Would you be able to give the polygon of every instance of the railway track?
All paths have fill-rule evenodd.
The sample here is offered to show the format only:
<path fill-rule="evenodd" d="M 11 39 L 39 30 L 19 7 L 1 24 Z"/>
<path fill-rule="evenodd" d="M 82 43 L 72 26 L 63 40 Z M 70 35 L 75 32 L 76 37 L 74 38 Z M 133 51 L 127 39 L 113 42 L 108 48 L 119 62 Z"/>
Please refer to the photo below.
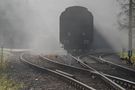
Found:
<path fill-rule="evenodd" d="M 66 65 L 58 63 L 48 59 L 48 58 L 40 56 L 39 56 L 32 58 L 26 55 L 23 55 L 20 57 L 21 61 L 22 61 L 29 65 L 33 67 L 37 67 L 36 68 L 50 72 L 50 73 L 62 78 L 63 80 L 68 82 L 73 85 L 77 88 L 81 89 L 82 90 L 125 90 L 125 89 L 113 82 L 109 79 L 106 77 L 105 77 L 97 72 L 90 71 L 85 69 L 81 69 L 76 67 Z M 69 74 L 74 76 L 75 78 L 69 76 Z M 67 73 L 66 75 L 62 73 L 61 72 Z M 59 70 L 60 72 L 58 72 Z"/>
<path fill-rule="evenodd" d="M 35 61 L 33 62 L 32 58 L 27 58 L 29 57 L 25 58 L 27 57 L 24 58 L 24 54 L 23 53 L 20 57 L 20 60 L 24 63 L 35 69 L 38 69 L 36 70 L 47 72 L 58 77 L 72 85 L 77 88 L 81 90 L 97 90 L 93 88 L 78 81 L 66 75 L 60 73 L 56 71 L 42 66 L 44 64 L 40 65 L 38 65 L 42 63 L 39 61 L 38 62 L 39 58 L 37 59 L 36 57 L 36 63 Z"/>
<path fill-rule="evenodd" d="M 92 69 L 93 71 L 92 67 L 91 70 L 88 70 L 88 68 L 86 66 L 85 69 L 82 69 L 75 66 L 76 67 L 68 65 L 59 63 L 57 61 L 51 60 L 45 57 L 41 56 L 40 56 L 42 59 L 47 60 L 47 61 L 59 66 L 63 66 L 59 68 L 64 68 L 65 70 L 65 67 L 72 68 L 70 70 L 74 71 L 72 70 L 75 69 L 75 71 L 74 72 L 78 70 L 79 70 L 79 73 L 81 71 L 83 75 L 82 79 L 84 77 L 86 77 L 84 75 L 86 71 L 86 76 L 88 73 L 88 75 L 92 77 L 91 74 L 98 75 L 98 77 L 99 77 L 107 83 L 108 83 L 112 86 L 116 88 L 115 89 L 119 90 L 121 88 L 122 89 L 124 88 L 118 87 L 120 86 L 116 84 L 111 81 L 106 77 L 102 75 L 96 71 L 93 72 Z M 97 84 L 95 87 L 97 88 Z M 101 88 L 98 90 L 102 90 Z M 80 74 L 81 73 L 77 74 L 80 75 Z M 102 89 L 104 90 L 106 89 Z M 87 68 L 87 69 L 86 70 L 86 68 Z M 90 74 L 91 75 L 89 75 L 89 74 Z M 85 82 L 84 81 L 84 83 L 85 83 Z M 100 82 L 100 84 L 101 84 L 101 83 Z M 110 89 L 109 88 L 109 90 L 110 90 Z"/>
<path fill-rule="evenodd" d="M 128 90 L 135 90 L 135 81 L 134 83 L 135 77 L 135 73 L 134 71 L 121 66 L 113 63 L 111 63 L 102 59 L 101 57 L 99 58 L 95 56 L 90 55 L 86 57 L 89 58 L 86 60 L 91 60 L 91 62 L 89 63 L 85 62 L 82 58 L 82 56 L 78 58 L 72 56 L 74 59 L 82 64 L 87 67 L 93 68 L 94 71 L 98 71 L 115 82 L 116 83 L 120 85 Z"/>

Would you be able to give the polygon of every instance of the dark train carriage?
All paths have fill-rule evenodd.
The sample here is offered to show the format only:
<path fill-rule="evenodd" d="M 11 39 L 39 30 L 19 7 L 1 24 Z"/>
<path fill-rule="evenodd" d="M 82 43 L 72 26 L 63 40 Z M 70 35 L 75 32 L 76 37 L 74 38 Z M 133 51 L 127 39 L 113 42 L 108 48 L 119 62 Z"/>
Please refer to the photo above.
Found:
<path fill-rule="evenodd" d="M 61 15 L 60 18 L 60 41 L 62 44 L 65 50 L 67 50 L 69 53 L 74 54 L 79 54 L 83 53 L 87 51 L 89 51 L 89 50 L 91 47 L 93 36 L 93 18 L 92 14 L 87 10 L 89 9 L 82 7 L 78 6 L 68 7 Z"/>

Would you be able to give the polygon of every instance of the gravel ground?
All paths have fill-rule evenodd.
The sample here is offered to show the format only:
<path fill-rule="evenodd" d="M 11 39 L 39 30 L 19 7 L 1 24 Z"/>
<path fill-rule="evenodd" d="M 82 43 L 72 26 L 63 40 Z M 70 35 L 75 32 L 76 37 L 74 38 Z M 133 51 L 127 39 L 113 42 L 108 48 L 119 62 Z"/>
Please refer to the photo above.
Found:
<path fill-rule="evenodd" d="M 82 82 L 98 90 L 115 90 L 115 89 L 111 87 L 108 83 L 105 83 L 102 79 L 97 76 L 93 76 L 95 77 L 93 78 L 92 79 L 93 75 L 92 77 L 91 74 L 87 72 L 86 74 L 86 72 L 82 72 L 79 70 L 72 69 L 70 68 L 62 67 L 58 65 L 50 63 L 48 61 L 40 59 L 39 56 L 32 54 L 34 55 L 28 54 L 26 54 L 22 57 L 34 64 L 38 64 L 37 65 L 47 68 L 46 67 L 51 69 L 55 70 L 55 69 L 63 71 L 70 74 L 74 75 L 77 80 Z M 57 61 L 59 62 L 60 61 L 56 60 Z"/>
<path fill-rule="evenodd" d="M 134 73 L 133 73 L 126 71 L 120 69 L 115 67 L 116 66 L 112 66 L 104 63 L 100 63 L 97 61 L 93 59 L 89 56 L 82 58 L 81 60 L 91 67 L 95 69 L 100 72 L 102 72 L 106 74 L 112 75 L 118 77 L 128 80 L 135 82 L 135 77 Z"/>
<path fill-rule="evenodd" d="M 56 57 L 54 58 L 55 57 L 52 58 L 48 57 L 44 55 L 42 55 L 52 60 L 54 60 L 54 61 L 59 63 L 68 65 L 73 66 L 80 68 L 85 68 L 82 66 L 70 56 L 68 55 L 60 55 L 62 56 L 58 55 L 57 54 L 57 59 Z"/>
<path fill-rule="evenodd" d="M 36 70 L 32 69 L 26 65 L 24 65 L 21 61 L 20 63 L 19 57 L 20 53 L 14 53 L 9 59 L 9 66 L 10 64 L 9 75 L 10 73 L 9 77 L 13 80 L 17 82 L 21 82 L 24 83 L 25 87 L 21 90 L 78 90 L 76 89 L 63 81 L 58 78 L 51 75 L 50 75 L 46 72 L 42 73 L 44 72 L 34 71 Z"/>
<path fill-rule="evenodd" d="M 105 60 L 118 64 L 124 66 L 135 70 L 135 65 L 132 66 L 132 65 L 127 64 L 125 60 L 121 60 L 119 56 L 114 54 L 112 55 L 110 55 L 103 57 Z"/>

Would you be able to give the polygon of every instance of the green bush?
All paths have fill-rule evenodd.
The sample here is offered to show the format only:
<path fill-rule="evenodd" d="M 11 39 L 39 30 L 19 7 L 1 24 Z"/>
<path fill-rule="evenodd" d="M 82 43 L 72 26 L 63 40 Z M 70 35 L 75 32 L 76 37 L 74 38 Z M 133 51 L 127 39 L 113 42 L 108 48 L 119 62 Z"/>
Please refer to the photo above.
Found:
<path fill-rule="evenodd" d="M 127 58 L 128 60 L 129 56 L 128 58 L 128 52 L 120 52 L 117 54 L 121 57 L 120 58 L 126 59 Z M 135 52 L 134 50 L 132 54 L 131 61 L 134 65 L 135 63 Z"/>
<path fill-rule="evenodd" d="M 24 84 L 22 83 L 15 82 L 15 81 L 10 79 L 9 77 L 8 79 L 8 59 L 7 61 L 8 57 L 9 54 L 5 53 L 2 54 L 0 49 L 0 90 L 19 90 L 24 87 Z"/>
<path fill-rule="evenodd" d="M 12 80 L 8 78 L 6 74 L 1 74 L 0 77 L 0 90 L 18 90 L 22 88 L 23 88 L 24 84 L 23 86 L 23 83 L 17 83 Z"/>

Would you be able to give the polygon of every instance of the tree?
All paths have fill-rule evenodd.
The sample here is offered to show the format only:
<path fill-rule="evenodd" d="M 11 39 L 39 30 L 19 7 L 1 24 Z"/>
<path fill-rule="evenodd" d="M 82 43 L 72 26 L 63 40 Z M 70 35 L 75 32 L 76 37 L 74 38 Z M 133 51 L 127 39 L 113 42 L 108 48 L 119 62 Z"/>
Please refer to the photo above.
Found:
<path fill-rule="evenodd" d="M 116 0 L 119 2 L 121 9 L 120 13 L 118 15 L 118 19 L 119 29 L 121 30 L 125 29 L 128 30 L 129 28 L 129 9 L 130 11 L 129 6 L 130 5 L 129 2 L 131 0 Z M 132 25 L 134 25 L 135 23 L 135 0 L 132 0 Z M 134 28 L 135 26 L 131 26 Z"/>
<path fill-rule="evenodd" d="M 132 38 L 133 34 L 132 36 L 133 29 L 135 29 L 135 0 L 116 0 L 120 3 L 121 7 L 122 11 L 121 11 L 119 15 L 118 15 L 120 19 L 118 21 L 119 24 L 121 29 L 125 29 L 123 28 L 128 29 L 128 35 L 129 37 L 128 40 L 129 38 L 128 42 L 129 46 L 128 44 L 128 51 L 129 63 L 132 63 L 131 60 L 133 47 L 132 49 L 132 40 L 133 36 Z"/>

